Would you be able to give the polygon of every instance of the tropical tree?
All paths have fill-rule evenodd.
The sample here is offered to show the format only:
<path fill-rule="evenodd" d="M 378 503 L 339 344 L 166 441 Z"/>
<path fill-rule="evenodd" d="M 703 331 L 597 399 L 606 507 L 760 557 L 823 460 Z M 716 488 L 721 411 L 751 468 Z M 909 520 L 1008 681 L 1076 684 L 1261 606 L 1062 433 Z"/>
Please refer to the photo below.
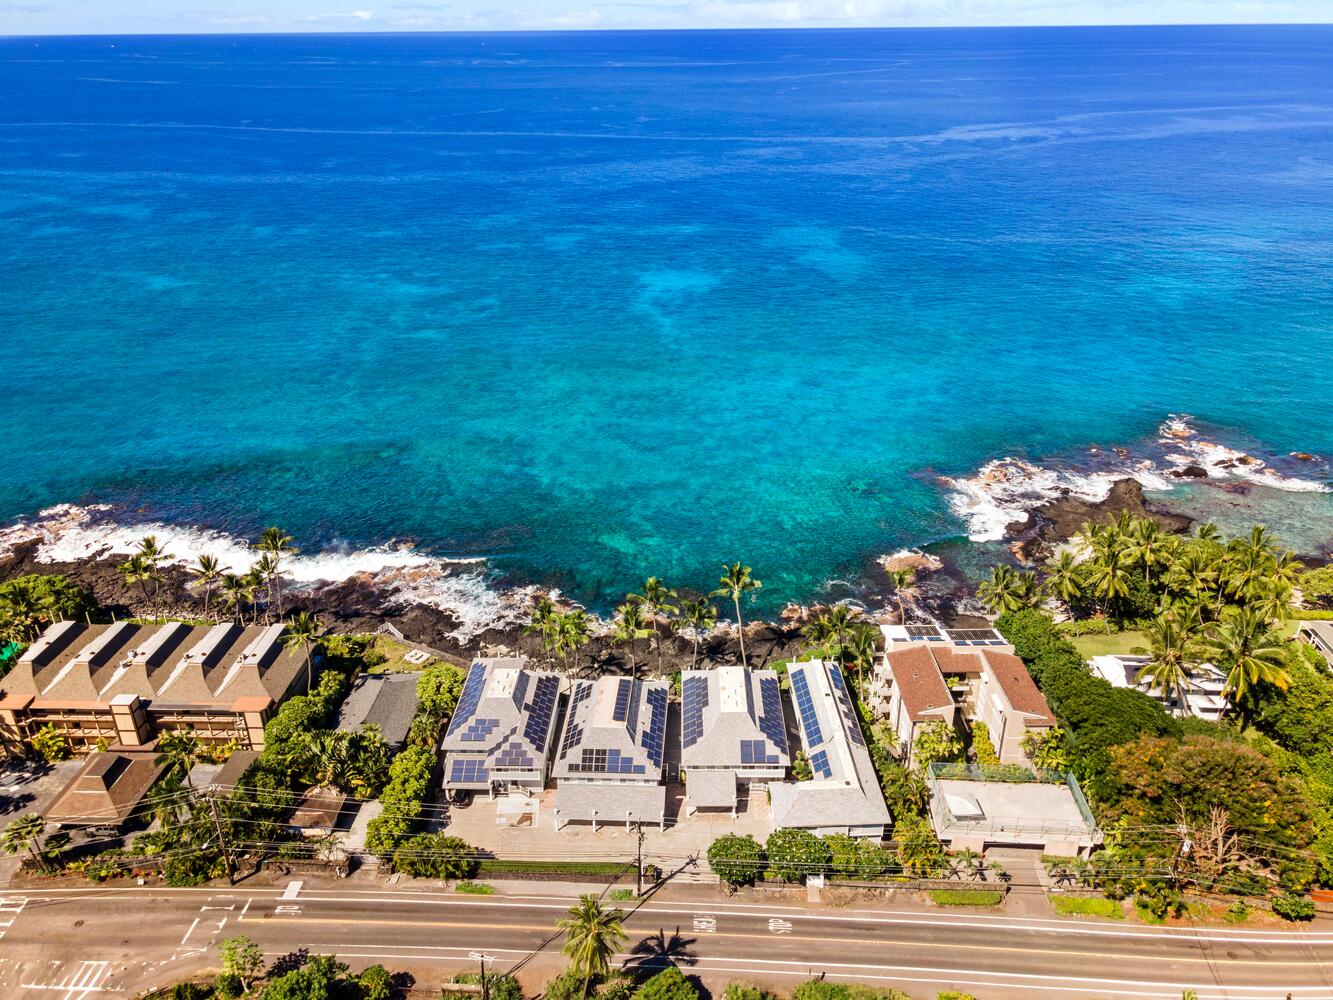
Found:
<path fill-rule="evenodd" d="M 45 822 L 41 816 L 35 813 L 30 813 L 11 822 L 0 837 L 0 844 L 6 854 L 12 855 L 27 852 L 30 856 L 43 871 L 49 870 L 46 861 L 40 850 L 42 837 L 45 827 Z"/>
<path fill-rule="evenodd" d="M 916 570 L 910 567 L 899 567 L 897 568 L 886 568 L 885 572 L 892 587 L 899 613 L 899 622 L 905 624 L 905 615 L 904 598 L 915 590 Z"/>
<path fill-rule="evenodd" d="M 4 626 L 2 638 L 6 641 L 25 643 L 35 640 L 40 635 L 41 607 L 34 589 L 24 581 L 13 581 L 0 596 L 0 614 L 3 618 Z"/>
<path fill-rule="evenodd" d="M 260 582 L 265 585 L 268 595 L 265 605 L 265 623 L 270 622 L 270 610 L 274 604 L 274 594 L 275 582 L 279 573 L 279 562 L 277 556 L 269 552 L 264 552 L 253 566 L 251 573 L 256 582 L 256 587 Z"/>
<path fill-rule="evenodd" d="M 628 938 L 622 926 L 627 914 L 619 908 L 605 909 L 594 894 L 581 895 L 578 903 L 570 908 L 566 917 L 557 921 L 557 929 L 566 933 L 566 940 L 561 952 L 569 957 L 574 968 L 584 979 L 583 996 L 587 998 L 594 976 L 604 976 L 609 970 L 612 957 Z"/>
<path fill-rule="evenodd" d="M 683 602 L 677 624 L 681 627 L 687 627 L 691 630 L 693 648 L 692 653 L 691 670 L 697 666 L 700 637 L 716 625 L 718 618 L 717 609 L 709 599 L 701 598 L 688 599 Z"/>
<path fill-rule="evenodd" d="M 868 623 L 854 623 L 843 652 L 851 663 L 856 666 L 859 680 L 867 669 L 872 669 L 879 651 L 880 639 L 880 632 L 875 626 Z"/>
<path fill-rule="evenodd" d="M 200 555 L 190 571 L 195 578 L 195 585 L 204 587 L 204 617 L 208 617 L 212 591 L 222 577 L 222 572 L 219 560 L 215 557 L 206 553 Z"/>
<path fill-rule="evenodd" d="M 931 763 L 945 761 L 955 761 L 962 755 L 963 747 L 962 742 L 956 730 L 949 722 L 937 721 L 927 724 L 916 737 L 914 743 L 913 755 L 918 768 L 924 771 Z"/>
<path fill-rule="evenodd" d="M 265 582 L 263 573 L 260 568 L 260 564 L 258 560 L 242 578 L 246 587 L 245 597 L 247 602 L 251 605 L 252 623 L 257 623 L 259 618 L 257 596 L 259 589 Z"/>
<path fill-rule="evenodd" d="M 544 653 L 551 659 L 556 653 L 560 615 L 554 603 L 549 597 L 544 595 L 538 599 L 534 607 L 531 620 L 524 630 L 527 634 L 535 634 L 539 636 Z"/>
<path fill-rule="evenodd" d="M 1149 643 L 1146 651 L 1151 660 L 1140 670 L 1140 677 L 1147 678 L 1153 689 L 1160 692 L 1164 699 L 1175 704 L 1178 710 L 1182 710 L 1190 676 L 1189 664 L 1195 641 L 1191 628 L 1173 614 L 1158 616 L 1144 629 Z"/>
<path fill-rule="evenodd" d="M 277 616 L 280 621 L 283 613 L 282 602 L 282 583 L 280 566 L 283 556 L 296 554 L 299 550 L 293 545 L 294 538 L 279 527 L 271 526 L 262 531 L 254 547 L 258 550 L 272 557 L 272 571 L 267 580 L 269 587 L 269 599 L 276 602 Z"/>
<path fill-rule="evenodd" d="M 336 787 L 344 791 L 350 791 L 352 784 L 352 759 L 349 733 L 336 731 L 316 731 L 305 734 L 303 754 L 312 774 L 314 785 L 326 787 Z"/>
<path fill-rule="evenodd" d="M 761 846 L 749 835 L 726 834 L 713 841 L 707 852 L 709 867 L 730 888 L 753 883 L 762 875 L 764 866 Z"/>
<path fill-rule="evenodd" d="M 1075 605 L 1084 598 L 1084 582 L 1078 570 L 1078 561 L 1069 549 L 1062 549 L 1056 558 L 1049 560 L 1046 564 L 1047 575 L 1045 581 L 1048 592 L 1065 607 L 1067 613 L 1073 618 Z"/>
<path fill-rule="evenodd" d="M 161 580 L 160 569 L 161 564 L 170 558 L 169 554 L 160 547 L 154 535 L 148 535 L 141 540 L 139 549 L 137 553 L 142 558 L 149 568 L 149 577 L 154 583 L 152 603 L 153 613 L 157 614 Z"/>
<path fill-rule="evenodd" d="M 289 622 L 281 641 L 287 650 L 300 649 L 304 656 L 307 680 L 307 691 L 312 690 L 313 678 L 312 652 L 322 628 L 322 622 L 315 616 L 303 610 Z"/>
<path fill-rule="evenodd" d="M 1023 752 L 1037 769 L 1045 771 L 1066 771 L 1070 765 L 1070 750 L 1064 729 L 1053 728 L 1045 731 L 1033 730 L 1026 734 L 1021 742 Z"/>
<path fill-rule="evenodd" d="M 1095 556 L 1091 564 L 1091 573 L 1089 581 L 1096 596 L 1101 599 L 1104 609 L 1109 612 L 1119 607 L 1121 601 L 1129 596 L 1129 584 L 1127 560 L 1123 549 L 1118 547 L 1109 547 Z"/>
<path fill-rule="evenodd" d="M 147 587 L 148 581 L 153 579 L 153 569 L 145 557 L 139 552 L 130 557 L 118 567 L 126 584 L 132 586 L 138 584 L 145 603 L 150 605 L 151 611 L 151 601 Z"/>
<path fill-rule="evenodd" d="M 1243 608 L 1232 617 L 1213 626 L 1202 641 L 1202 652 L 1226 677 L 1222 695 L 1245 716 L 1246 697 L 1257 684 L 1266 683 L 1285 691 L 1290 684 L 1291 676 L 1285 664 L 1284 639 L 1251 609 Z"/>
<path fill-rule="evenodd" d="M 1174 549 L 1174 540 L 1163 532 L 1157 522 L 1149 518 L 1143 518 L 1135 521 L 1129 536 L 1127 546 L 1129 555 L 1142 565 L 1145 584 L 1149 582 L 1153 568 L 1167 564 Z"/>
<path fill-rule="evenodd" d="M 221 590 L 223 598 L 237 623 L 241 623 L 243 608 L 247 593 L 248 585 L 242 576 L 232 573 L 224 573 L 221 578 Z"/>
<path fill-rule="evenodd" d="M 614 642 L 625 645 L 628 655 L 631 672 L 635 671 L 634 643 L 639 639 L 646 637 L 649 633 L 643 618 L 642 604 L 627 601 L 618 607 L 618 617 L 613 626 L 612 638 Z"/>
<path fill-rule="evenodd" d="M 977 596 L 993 614 L 1004 614 L 1032 607 L 1036 603 L 1037 589 L 1032 574 L 1016 571 L 1005 564 L 993 566 L 990 578 L 981 582 L 977 588 Z"/>
<path fill-rule="evenodd" d="M 574 665 L 577 666 L 577 652 L 587 643 L 591 636 L 591 620 L 584 609 L 576 608 L 558 617 L 556 638 L 558 648 L 565 660 L 566 672 L 570 670 L 570 655 L 574 656 Z"/>
<path fill-rule="evenodd" d="M 219 953 L 224 972 L 236 977 L 240 983 L 242 990 L 248 992 L 253 981 L 263 972 L 265 965 L 264 955 L 261 947 L 251 939 L 243 935 L 239 935 L 223 940 L 219 946 Z"/>
<path fill-rule="evenodd" d="M 670 601 L 677 597 L 677 591 L 669 588 L 658 577 L 654 576 L 647 579 L 643 585 L 641 594 L 628 594 L 628 600 L 640 604 L 648 610 L 650 614 L 665 616 L 670 624 L 671 617 L 680 609 Z M 662 671 L 661 631 L 655 619 L 651 624 L 656 653 L 658 673 Z"/>
<path fill-rule="evenodd" d="M 156 762 L 157 766 L 165 768 L 167 776 L 180 774 L 188 788 L 193 789 L 190 771 L 201 758 L 199 741 L 193 734 L 182 731 L 170 731 L 163 734 L 158 741 Z"/>
<path fill-rule="evenodd" d="M 738 628 L 742 665 L 748 666 L 745 644 L 744 627 L 741 611 L 741 599 L 742 595 L 762 588 L 762 582 L 753 578 L 751 568 L 738 562 L 724 565 L 724 574 L 719 578 L 720 587 L 710 596 L 728 596 L 733 600 Z"/>

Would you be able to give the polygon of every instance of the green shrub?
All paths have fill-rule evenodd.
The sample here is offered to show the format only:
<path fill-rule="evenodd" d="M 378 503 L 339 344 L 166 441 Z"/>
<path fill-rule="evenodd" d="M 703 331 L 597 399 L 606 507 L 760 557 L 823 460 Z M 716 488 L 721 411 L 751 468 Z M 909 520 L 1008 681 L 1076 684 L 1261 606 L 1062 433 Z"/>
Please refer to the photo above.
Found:
<path fill-rule="evenodd" d="M 513 976 L 505 974 L 492 974 L 488 973 L 486 977 L 486 986 L 490 1000 L 523 1000 L 523 994 L 520 985 Z M 453 977 L 452 983 L 480 985 L 480 973 L 463 973 Z"/>
<path fill-rule="evenodd" d="M 771 992 L 751 983 L 732 982 L 726 985 L 722 1000 L 777 1000 L 776 995 Z"/>
<path fill-rule="evenodd" d="M 1004 893 L 994 890 L 954 889 L 936 889 L 929 891 L 929 895 L 933 902 L 939 905 L 960 906 L 997 906 L 1002 902 Z"/>
<path fill-rule="evenodd" d="M 476 873 L 478 866 L 475 849 L 459 838 L 439 833 L 424 833 L 403 840 L 393 855 L 393 870 L 415 877 L 426 877 L 446 879 L 468 878 Z"/>
<path fill-rule="evenodd" d="M 1293 894 L 1284 894 L 1275 897 L 1272 901 L 1271 905 L 1273 912 L 1284 919 L 1291 921 L 1304 921 L 1313 919 L 1315 915 L 1315 905 L 1312 900 L 1305 896 Z"/>
<path fill-rule="evenodd" d="M 954 991 L 939 991 L 936 1000 L 976 1000 L 976 998 L 971 994 Z"/>
<path fill-rule="evenodd" d="M 881 989 L 857 983 L 832 982 L 821 978 L 802 983 L 793 991 L 792 1000 L 912 1000 L 906 993 L 893 988 Z"/>
<path fill-rule="evenodd" d="M 478 874 L 517 874 L 550 873 L 593 875 L 619 875 L 633 870 L 633 863 L 604 861 L 533 861 L 498 859 L 482 859 L 478 866 Z"/>
<path fill-rule="evenodd" d="M 455 888 L 455 892 L 464 894 L 483 895 L 491 895 L 495 893 L 494 887 L 487 884 L 468 881 L 463 881 L 456 884 Z"/>
<path fill-rule="evenodd" d="M 807 830 L 795 829 L 779 829 L 770 834 L 765 845 L 768 875 L 790 882 L 802 882 L 809 874 L 823 874 L 827 870 L 831 855 L 829 848 L 822 840 Z"/>
<path fill-rule="evenodd" d="M 584 993 L 585 985 L 584 978 L 571 966 L 548 982 L 543 992 L 543 1000 L 584 1000 Z M 598 979 L 594 977 L 593 982 L 594 986 L 598 984 Z"/>
<path fill-rule="evenodd" d="M 983 722 L 977 721 L 971 724 L 972 746 L 978 765 L 1000 765 L 1000 759 L 991 742 L 988 726 Z"/>
<path fill-rule="evenodd" d="M 42 760 L 48 763 L 53 763 L 69 759 L 72 755 L 72 750 L 70 742 L 66 735 L 52 724 L 48 723 L 35 733 L 29 741 L 33 749 Z"/>
<path fill-rule="evenodd" d="M 1060 896 L 1053 896 L 1052 901 L 1053 907 L 1057 913 L 1064 915 L 1091 915 L 1123 920 L 1124 914 L 1119 902 L 1105 898 Z"/>
<path fill-rule="evenodd" d="M 681 972 L 676 966 L 672 965 L 653 976 L 640 988 L 636 995 L 636 1000 L 700 1000 L 699 991 Z"/>
<path fill-rule="evenodd" d="M 709 865 L 722 881 L 732 887 L 751 884 L 760 877 L 763 867 L 761 846 L 750 836 L 725 835 L 716 839 L 710 846 L 707 853 Z"/>

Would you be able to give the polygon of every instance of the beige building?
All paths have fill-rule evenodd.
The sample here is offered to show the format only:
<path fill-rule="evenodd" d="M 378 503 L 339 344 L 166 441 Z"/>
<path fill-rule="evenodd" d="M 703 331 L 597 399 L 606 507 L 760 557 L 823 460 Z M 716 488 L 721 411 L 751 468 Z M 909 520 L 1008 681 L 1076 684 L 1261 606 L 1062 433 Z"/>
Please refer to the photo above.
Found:
<path fill-rule="evenodd" d="M 283 648 L 284 624 L 245 627 L 233 624 L 197 627 L 181 623 L 146 625 L 124 622 L 101 626 L 62 621 L 49 627 L 0 682 L 0 734 L 11 740 L 27 740 L 48 724 L 65 734 L 76 749 L 104 743 L 129 748 L 150 744 L 165 731 L 188 731 L 207 742 L 224 744 L 234 740 L 241 748 L 263 749 L 263 725 L 287 697 L 304 690 L 307 676 L 303 653 Z"/>
<path fill-rule="evenodd" d="M 1057 722 L 1020 658 L 999 634 L 989 629 L 948 630 L 932 626 L 882 626 L 886 651 L 877 665 L 870 689 L 870 706 L 891 723 L 898 737 L 902 756 L 909 758 L 917 736 L 924 727 L 939 720 L 956 726 L 960 716 L 969 723 L 985 723 L 992 746 L 1002 763 L 1028 764 L 1022 745 L 1028 733 L 1050 731 Z"/>

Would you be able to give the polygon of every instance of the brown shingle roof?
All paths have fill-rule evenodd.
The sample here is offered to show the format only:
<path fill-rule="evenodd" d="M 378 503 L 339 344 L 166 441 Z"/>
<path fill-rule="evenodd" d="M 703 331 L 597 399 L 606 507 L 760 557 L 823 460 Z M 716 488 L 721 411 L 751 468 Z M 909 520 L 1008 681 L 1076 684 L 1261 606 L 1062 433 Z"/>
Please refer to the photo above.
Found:
<path fill-rule="evenodd" d="M 1016 655 L 986 649 L 982 654 L 986 660 L 991 673 L 1012 707 L 1017 711 L 1027 715 L 1023 723 L 1031 728 L 1054 725 L 1056 721 L 1044 697 L 1038 689 L 1022 660 Z"/>
<path fill-rule="evenodd" d="M 46 811 L 46 819 L 67 826 L 123 825 L 162 770 L 152 753 L 129 754 L 106 751 L 91 754 L 87 762 Z"/>
<path fill-rule="evenodd" d="M 929 648 L 923 645 L 900 650 L 891 650 L 886 653 L 886 660 L 909 716 L 914 721 L 920 721 L 952 704 L 952 697 Z"/>

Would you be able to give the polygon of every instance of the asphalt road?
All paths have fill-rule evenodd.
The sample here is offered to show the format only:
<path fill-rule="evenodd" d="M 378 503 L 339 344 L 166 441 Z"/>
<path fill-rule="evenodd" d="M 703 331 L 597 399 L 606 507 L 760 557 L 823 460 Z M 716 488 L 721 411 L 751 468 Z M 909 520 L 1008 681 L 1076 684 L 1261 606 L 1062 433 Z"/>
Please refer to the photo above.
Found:
<path fill-rule="evenodd" d="M 965 913 L 843 908 L 815 904 L 761 905 L 697 894 L 658 897 L 635 908 L 626 923 L 630 938 L 622 959 L 629 964 L 674 962 L 715 988 L 738 977 L 788 988 L 816 974 L 899 987 L 923 998 L 947 988 L 966 990 L 985 1000 L 1014 997 L 1179 997 L 1185 988 L 1198 989 L 1201 999 L 1272 1000 L 1333 997 L 1333 930 L 1319 924 L 1300 930 L 1186 929 Z M 533 989 L 563 966 L 553 925 L 572 902 L 563 889 L 538 887 L 496 897 L 326 884 L 272 888 L 11 890 L 0 899 L 0 996 L 70 1000 L 128 995 L 216 963 L 216 942 L 239 932 L 256 939 L 273 959 L 291 952 L 335 953 L 355 967 L 376 963 L 415 972 L 424 984 L 448 972 L 474 969 L 483 953 L 492 971 L 515 971 Z"/>

